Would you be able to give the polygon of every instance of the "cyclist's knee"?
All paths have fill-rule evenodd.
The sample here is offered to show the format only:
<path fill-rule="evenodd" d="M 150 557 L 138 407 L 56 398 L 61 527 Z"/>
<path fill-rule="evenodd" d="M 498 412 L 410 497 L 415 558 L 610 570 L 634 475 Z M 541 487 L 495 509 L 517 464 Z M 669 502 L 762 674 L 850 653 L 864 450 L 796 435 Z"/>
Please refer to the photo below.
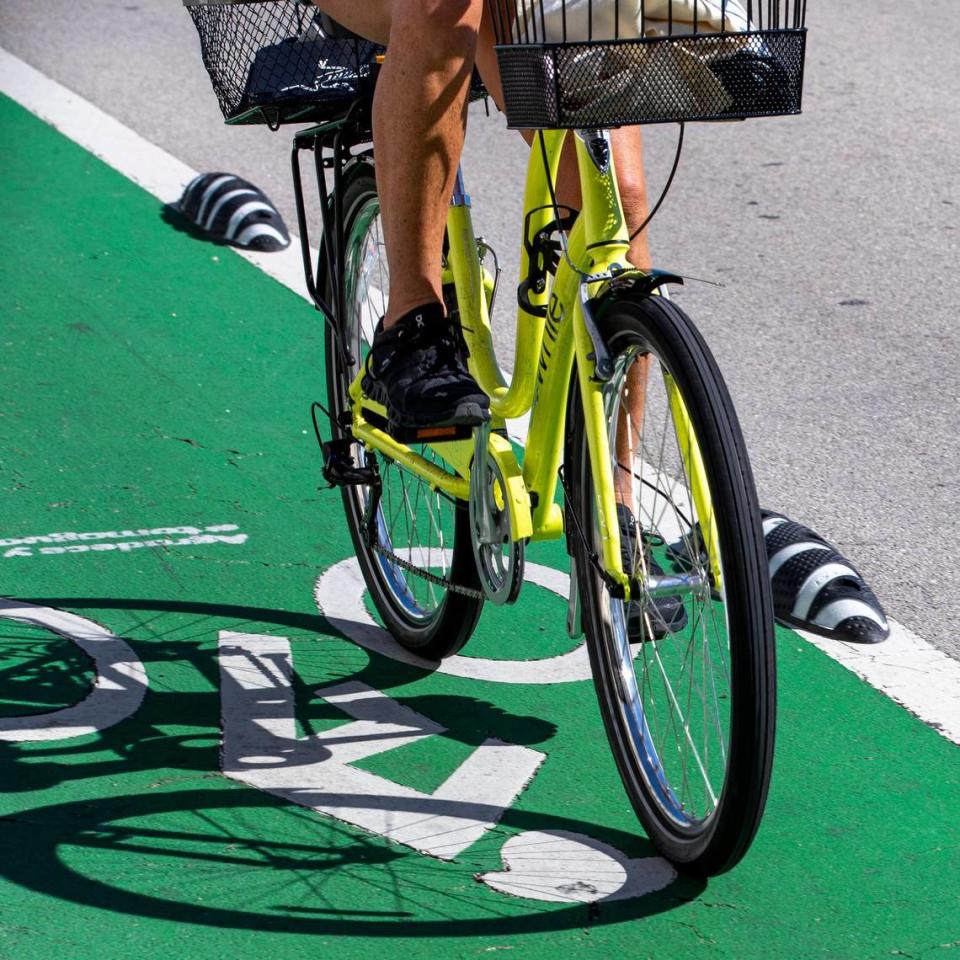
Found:
<path fill-rule="evenodd" d="M 419 9 L 426 25 L 432 30 L 448 30 L 462 28 L 474 32 L 478 32 L 483 10 L 483 0 L 416 0 L 414 5 Z"/>
<path fill-rule="evenodd" d="M 483 0 L 397 0 L 393 14 L 393 24 L 403 23 L 405 30 L 416 34 L 418 41 L 417 50 L 424 58 L 445 60 L 453 56 L 473 56 L 483 11 Z"/>

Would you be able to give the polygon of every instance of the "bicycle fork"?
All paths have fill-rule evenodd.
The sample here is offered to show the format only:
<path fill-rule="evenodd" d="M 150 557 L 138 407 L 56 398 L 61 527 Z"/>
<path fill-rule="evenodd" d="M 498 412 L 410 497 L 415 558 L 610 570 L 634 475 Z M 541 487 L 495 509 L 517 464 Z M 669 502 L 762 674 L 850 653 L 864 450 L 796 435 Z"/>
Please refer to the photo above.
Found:
<path fill-rule="evenodd" d="M 576 359 L 595 500 L 594 507 L 600 543 L 600 562 L 606 583 L 613 594 L 628 599 L 637 586 L 649 597 L 695 591 L 704 587 L 697 577 L 650 576 L 645 583 L 634 582 L 623 568 L 611 445 L 616 442 L 610 427 L 613 405 L 606 403 L 615 366 L 593 316 L 595 305 L 612 292 L 613 284 L 633 285 L 641 296 L 651 296 L 664 279 L 633 270 L 628 261 L 629 239 L 623 216 L 609 135 L 603 131 L 585 131 L 575 134 L 584 209 L 570 242 L 563 244 L 564 259 L 558 270 L 557 285 L 562 286 L 566 269 L 578 273 L 579 296 L 573 298 L 573 325 Z M 715 587 L 721 584 L 718 532 L 703 460 L 696 433 L 680 391 L 669 372 L 663 371 L 670 411 L 709 563 Z M 590 238 L 603 237 L 602 242 L 574 243 L 580 229 Z M 578 628 L 575 606 L 571 599 L 569 630 Z M 581 262 L 570 258 L 582 249 L 591 253 Z"/>

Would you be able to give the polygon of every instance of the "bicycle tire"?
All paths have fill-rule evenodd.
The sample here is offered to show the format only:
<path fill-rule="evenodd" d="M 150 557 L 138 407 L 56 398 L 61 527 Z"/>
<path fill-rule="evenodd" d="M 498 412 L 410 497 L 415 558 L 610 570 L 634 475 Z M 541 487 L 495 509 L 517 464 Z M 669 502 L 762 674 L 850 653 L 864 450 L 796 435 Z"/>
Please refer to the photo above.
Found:
<path fill-rule="evenodd" d="M 339 439 L 349 436 L 340 425 L 349 421 L 350 400 L 347 389 L 366 358 L 375 323 L 386 307 L 389 279 L 379 227 L 379 203 L 372 161 L 359 159 L 345 169 L 342 182 L 345 247 L 344 276 L 347 293 L 345 315 L 338 320 L 338 334 L 326 324 L 325 349 L 328 402 L 334 436 Z M 437 660 L 455 654 L 470 638 L 482 611 L 483 599 L 458 593 L 409 572 L 372 546 L 363 518 L 371 493 L 371 487 L 345 486 L 341 490 L 345 516 L 359 565 L 373 602 L 386 628 L 404 648 L 424 658 Z M 376 463 L 384 493 L 376 517 L 376 536 L 379 547 L 419 567 L 428 567 L 436 576 L 472 590 L 481 589 L 473 558 L 467 504 L 449 500 L 392 461 L 353 442 L 351 449 L 357 465 Z M 379 303 L 370 303 L 364 272 L 372 267 L 380 273 Z M 330 303 L 335 302 L 332 278 L 321 254 L 321 283 Z M 356 362 L 348 370 L 336 337 L 343 336 Z M 425 528 L 414 505 L 430 510 Z M 366 289 L 368 299 L 361 302 L 359 291 Z M 400 489 L 394 498 L 392 488 Z"/>
<path fill-rule="evenodd" d="M 702 586 L 681 596 L 687 621 L 683 629 L 657 631 L 657 601 L 648 595 L 639 599 L 643 640 L 628 637 L 628 605 L 612 597 L 598 570 L 599 539 L 593 518 L 595 498 L 579 387 L 574 376 L 567 417 L 568 537 L 579 580 L 583 622 L 603 723 L 627 794 L 650 839 L 666 857 L 689 872 L 708 877 L 731 869 L 747 852 L 759 827 L 770 783 L 774 745 L 776 679 L 772 605 L 757 498 L 743 438 L 732 402 L 713 357 L 690 319 L 664 296 L 639 299 L 620 297 L 598 311 L 598 323 L 614 357 L 616 373 L 606 393 L 615 484 L 626 484 L 641 532 L 634 561 L 645 567 L 645 582 L 655 575 L 654 562 L 665 575 L 699 577 Z M 649 365 L 670 376 L 685 405 L 701 455 L 716 524 L 719 579 L 711 562 L 669 406 L 672 394 L 649 369 Z M 628 405 L 627 370 L 643 356 L 645 360 L 643 415 L 634 415 Z M 627 437 L 628 454 L 616 446 L 617 435 Z M 658 449 L 656 424 L 663 419 Z M 676 454 L 666 442 L 672 432 Z M 659 449 L 659 463 L 648 451 Z"/>

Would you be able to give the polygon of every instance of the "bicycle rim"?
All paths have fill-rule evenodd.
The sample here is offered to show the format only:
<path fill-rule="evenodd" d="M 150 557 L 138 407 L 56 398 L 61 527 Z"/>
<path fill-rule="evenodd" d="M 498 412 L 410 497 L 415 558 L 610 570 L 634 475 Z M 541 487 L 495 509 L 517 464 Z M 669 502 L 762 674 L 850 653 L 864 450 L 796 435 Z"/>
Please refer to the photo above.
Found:
<path fill-rule="evenodd" d="M 346 487 L 343 491 L 345 509 L 359 560 L 375 605 L 386 626 L 402 644 L 428 657 L 446 656 L 463 645 L 474 627 L 482 601 L 452 594 L 440 580 L 475 588 L 475 576 L 465 554 L 470 555 L 465 505 L 458 504 L 388 458 L 355 442 L 351 449 L 356 464 L 375 467 L 379 478 L 379 493 L 371 486 Z M 344 254 L 345 310 L 338 330 L 354 361 L 348 367 L 332 337 L 328 337 L 328 369 L 330 398 L 335 416 L 349 410 L 348 387 L 367 361 L 376 327 L 389 304 L 389 274 L 373 172 L 361 171 L 345 188 L 346 244 Z M 414 448 L 426 459 L 445 467 L 441 457 L 427 446 Z M 407 566 L 426 571 L 431 577 L 417 576 Z"/>
<path fill-rule="evenodd" d="M 584 436 L 579 438 L 578 505 L 588 543 L 580 549 L 580 575 L 587 581 L 585 619 L 604 720 L 625 786 L 650 836 L 671 858 L 711 873 L 726 869 L 742 857 L 758 825 L 765 800 L 772 754 L 773 680 L 772 619 L 752 482 L 736 418 L 716 367 L 688 319 L 664 298 L 614 306 L 605 317 L 616 359 L 615 372 L 605 392 L 612 466 L 619 502 L 629 507 L 638 527 L 632 553 L 634 575 L 644 586 L 630 603 L 613 598 L 585 556 L 599 548 L 599 529 Z M 698 478 L 708 484 L 708 494 L 698 493 Z"/>

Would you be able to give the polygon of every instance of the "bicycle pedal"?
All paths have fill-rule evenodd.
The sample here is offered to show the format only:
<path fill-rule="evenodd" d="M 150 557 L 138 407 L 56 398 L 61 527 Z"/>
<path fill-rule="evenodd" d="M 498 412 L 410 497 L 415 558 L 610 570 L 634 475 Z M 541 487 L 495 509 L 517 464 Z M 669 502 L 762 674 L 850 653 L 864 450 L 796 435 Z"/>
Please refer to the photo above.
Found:
<path fill-rule="evenodd" d="M 358 466 L 351 451 L 352 441 L 342 439 L 321 443 L 321 449 L 324 462 L 322 474 L 331 487 L 358 486 L 374 486 L 379 480 L 376 468 L 368 466 Z"/>
<path fill-rule="evenodd" d="M 419 428 L 408 428 L 390 425 L 387 432 L 395 439 L 408 445 L 417 444 L 451 442 L 472 439 L 474 427 L 457 425 L 423 427 Z"/>
<path fill-rule="evenodd" d="M 395 440 L 406 445 L 431 444 L 472 439 L 473 434 L 473 426 L 457 425 L 415 427 L 405 427 L 390 423 L 386 418 L 381 416 L 365 406 L 363 410 L 364 417 L 372 426 L 386 433 Z"/>

